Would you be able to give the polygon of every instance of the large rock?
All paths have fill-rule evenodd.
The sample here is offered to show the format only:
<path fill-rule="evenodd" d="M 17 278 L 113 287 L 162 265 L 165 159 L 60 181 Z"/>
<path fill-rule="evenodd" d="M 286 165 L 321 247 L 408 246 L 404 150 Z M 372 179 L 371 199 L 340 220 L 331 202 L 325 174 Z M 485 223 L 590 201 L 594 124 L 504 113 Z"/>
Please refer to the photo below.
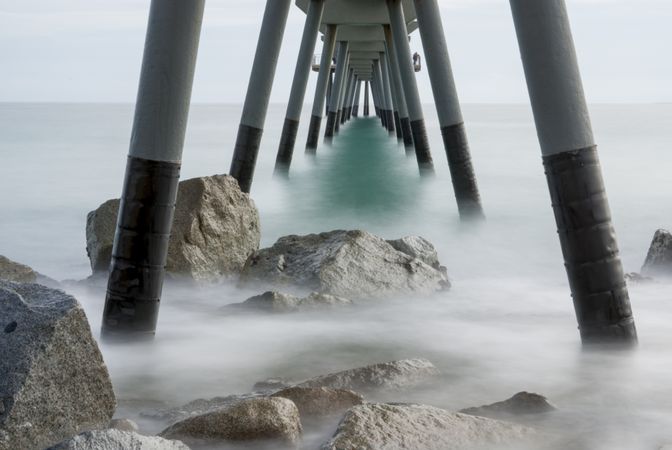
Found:
<path fill-rule="evenodd" d="M 160 434 L 162 437 L 181 440 L 190 445 L 199 445 L 222 441 L 274 441 L 280 445 L 297 443 L 300 438 L 302 430 L 298 409 L 292 401 L 285 398 L 276 397 L 272 398 L 264 397 L 241 401 L 228 408 L 224 408 L 186 419 L 170 426 Z"/>
<path fill-rule="evenodd" d="M 296 287 L 351 298 L 382 298 L 402 294 L 418 293 L 427 294 L 448 288 L 450 284 L 445 270 L 426 264 L 428 252 L 424 251 L 420 259 L 415 248 L 410 254 L 399 250 L 383 239 L 361 230 L 337 231 L 301 236 L 293 235 L 280 238 L 272 247 L 259 250 L 249 258 L 241 276 L 241 284 L 258 284 L 264 287 Z"/>
<path fill-rule="evenodd" d="M 146 436 L 133 432 L 114 429 L 103 430 L 87 431 L 62 442 L 46 450 L 159 450 L 190 450 L 188 446 L 179 441 L 169 440 L 156 436 Z"/>
<path fill-rule="evenodd" d="M 300 297 L 275 291 L 268 291 L 263 294 L 251 297 L 241 303 L 237 303 L 225 306 L 224 310 L 229 311 L 236 309 L 247 311 L 258 311 L 272 313 L 285 313 L 333 308 L 352 305 L 352 301 L 345 298 L 323 293 L 314 292 L 305 297 Z"/>
<path fill-rule="evenodd" d="M 10 281 L 24 283 L 32 283 L 36 281 L 38 274 L 30 267 L 13 261 L 0 254 L 0 280 Z"/>
<path fill-rule="evenodd" d="M 644 275 L 672 276 L 672 235 L 669 231 L 662 229 L 658 229 L 655 233 L 640 273 Z"/>
<path fill-rule="evenodd" d="M 340 389 L 334 389 L 322 387 L 317 388 L 303 387 L 290 387 L 276 392 L 271 396 L 286 398 L 294 402 L 298 409 L 302 420 L 306 420 L 337 415 L 341 414 L 353 406 L 358 405 L 363 403 L 363 396 L 350 390 Z"/>
<path fill-rule="evenodd" d="M 21 284 L 0 282 L 0 450 L 40 448 L 51 445 L 85 430 L 105 427 L 112 417 L 115 407 L 115 399 L 107 369 L 92 334 L 84 312 L 76 299 L 60 291 L 35 284 Z"/>
<path fill-rule="evenodd" d="M 438 370 L 429 360 L 419 358 L 380 363 L 315 377 L 298 384 L 299 387 L 326 387 L 334 389 L 347 389 L 357 391 L 371 391 L 385 389 L 397 389 L 411 387 L 428 381 L 439 374 Z"/>
<path fill-rule="evenodd" d="M 397 250 L 413 257 L 419 259 L 435 269 L 442 269 L 438 258 L 438 254 L 434 246 L 427 240 L 419 236 L 408 236 L 394 240 L 386 240 L 390 245 Z"/>
<path fill-rule="evenodd" d="M 140 415 L 143 417 L 161 421 L 165 421 L 172 423 L 191 417 L 222 409 L 222 408 L 229 407 L 248 399 L 263 397 L 266 394 L 262 392 L 255 392 L 245 394 L 237 395 L 219 396 L 208 399 L 198 398 L 178 407 L 166 408 L 160 408 L 140 411 Z"/>
<path fill-rule="evenodd" d="M 478 407 L 473 407 L 460 410 L 461 413 L 492 418 L 508 418 L 511 416 L 546 413 L 558 409 L 548 401 L 546 397 L 535 393 L 519 392 L 509 399 L 491 404 Z"/>
<path fill-rule="evenodd" d="M 322 450 L 339 450 L 346 449 L 369 450 L 457 450 L 495 448 L 522 443 L 534 435 L 534 430 L 522 426 L 485 418 L 455 413 L 426 405 L 369 403 L 353 407 L 345 415 L 332 439 L 322 446 Z"/>
<path fill-rule="evenodd" d="M 228 175 L 217 175 L 186 180 L 179 183 L 177 202 L 169 245 L 166 271 L 171 274 L 193 278 L 197 280 L 211 280 L 240 272 L 249 256 L 259 248 L 260 228 L 258 211 L 249 195 L 240 191 L 237 181 Z M 119 199 L 105 201 L 97 210 L 88 213 L 86 230 L 87 250 L 93 271 L 107 271 L 109 267 L 119 205 Z"/>

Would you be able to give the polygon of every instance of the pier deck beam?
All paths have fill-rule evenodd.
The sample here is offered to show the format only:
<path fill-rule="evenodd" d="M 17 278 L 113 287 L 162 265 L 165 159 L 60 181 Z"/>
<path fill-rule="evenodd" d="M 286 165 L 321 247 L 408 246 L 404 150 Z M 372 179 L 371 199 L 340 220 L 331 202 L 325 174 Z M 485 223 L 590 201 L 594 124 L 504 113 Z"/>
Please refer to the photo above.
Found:
<path fill-rule="evenodd" d="M 157 321 L 171 229 L 177 194 L 182 155 L 205 0 L 153 0 L 151 4 L 132 133 L 113 247 L 101 332 L 103 337 L 140 338 L 154 335 Z"/>
<path fill-rule="evenodd" d="M 289 170 L 292 158 L 307 85 L 311 69 L 316 39 L 321 21 L 325 0 L 310 0 L 307 13 L 292 84 L 284 123 L 276 159 L 275 168 L 276 173 L 286 174 Z"/>
<path fill-rule="evenodd" d="M 346 70 L 348 46 L 348 41 L 338 41 L 338 50 L 334 83 L 332 89 L 331 96 L 329 100 L 329 111 L 327 117 L 327 121 L 325 129 L 325 138 L 330 138 L 334 136 L 338 113 L 338 105 L 341 93 L 341 89 L 343 84 L 343 80 L 346 75 Z"/>
<path fill-rule="evenodd" d="M 562 250 L 583 344 L 603 343 L 633 344 L 638 340 L 606 194 L 588 112 L 564 0 L 510 0 L 512 12 L 543 159 Z"/>
<path fill-rule="evenodd" d="M 322 118 L 322 112 L 326 104 L 328 109 L 328 103 L 326 100 L 330 91 L 329 87 L 332 83 L 331 70 L 332 60 L 335 47 L 337 26 L 330 24 L 326 26 L 320 64 L 313 105 L 311 118 L 306 145 L 306 153 L 314 153 L 317 148 Z"/>

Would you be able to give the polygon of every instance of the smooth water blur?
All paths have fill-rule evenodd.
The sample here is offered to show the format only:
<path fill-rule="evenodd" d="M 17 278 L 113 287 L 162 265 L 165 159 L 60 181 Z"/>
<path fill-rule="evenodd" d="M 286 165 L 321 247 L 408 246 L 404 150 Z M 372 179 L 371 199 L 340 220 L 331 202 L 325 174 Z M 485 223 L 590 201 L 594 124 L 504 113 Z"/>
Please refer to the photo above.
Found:
<path fill-rule="evenodd" d="M 285 106 L 271 104 L 252 190 L 262 221 L 262 245 L 269 245 L 282 235 L 325 231 L 338 228 L 362 228 L 390 239 L 416 233 L 434 242 L 454 284 L 449 292 L 430 298 L 405 298 L 367 304 L 345 311 L 279 316 L 229 316 L 216 312 L 222 305 L 241 301 L 256 292 L 225 283 L 200 288 L 166 285 L 155 342 L 130 347 L 102 345 L 120 403 L 120 413 L 134 416 L 157 401 L 176 404 L 198 398 L 248 392 L 254 382 L 274 375 L 298 379 L 345 368 L 406 357 L 428 357 L 444 372 L 440 382 L 430 390 L 412 390 L 381 399 L 389 401 L 416 401 L 453 409 L 495 402 L 522 390 L 545 393 L 561 410 L 542 419 L 541 426 L 561 432 L 566 440 L 558 448 L 653 449 L 662 442 L 672 442 L 672 333 L 669 283 L 632 284 L 630 292 L 640 337 L 639 349 L 624 353 L 594 353 L 581 350 L 531 114 L 528 107 L 511 105 L 467 105 L 464 111 L 476 172 L 488 221 L 478 226 L 460 224 L 438 126 L 431 104 L 425 107 L 437 176 L 420 178 L 415 159 L 372 118 L 350 121 L 330 144 L 322 144 L 314 157 L 303 154 L 309 110 L 305 107 L 289 179 L 274 178 L 272 174 Z M 90 274 L 85 248 L 85 213 L 120 193 L 133 112 L 132 105 L 0 104 L 0 253 L 56 279 L 82 279 Z M 590 108 L 625 271 L 639 271 L 655 228 L 670 226 L 672 181 L 668 174 L 672 168 L 672 105 L 598 105 Z M 197 105 L 192 107 L 183 162 L 183 179 L 228 171 L 241 109 L 240 105 Z M 103 288 L 69 287 L 83 304 L 97 335 L 104 297 Z M 146 431 L 159 431 L 162 425 L 140 420 Z"/>

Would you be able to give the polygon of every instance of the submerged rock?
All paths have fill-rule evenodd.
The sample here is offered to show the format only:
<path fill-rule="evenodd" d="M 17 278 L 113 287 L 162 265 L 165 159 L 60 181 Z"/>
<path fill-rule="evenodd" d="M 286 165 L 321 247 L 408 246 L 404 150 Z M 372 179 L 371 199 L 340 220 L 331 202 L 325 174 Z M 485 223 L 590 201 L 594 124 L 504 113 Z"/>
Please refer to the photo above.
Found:
<path fill-rule="evenodd" d="M 133 421 L 129 419 L 125 418 L 116 418 L 118 419 L 113 419 L 108 423 L 107 428 L 110 429 L 114 429 L 122 431 L 138 432 L 139 428 L 137 424 Z"/>
<path fill-rule="evenodd" d="M 249 255 L 259 248 L 260 228 L 258 211 L 249 195 L 240 191 L 237 181 L 228 175 L 216 175 L 185 180 L 179 183 L 177 200 L 168 251 L 166 270 L 169 274 L 184 276 L 198 280 L 213 280 L 220 277 L 240 273 Z M 87 250 L 93 271 L 107 271 L 109 267 L 119 205 L 119 199 L 105 201 L 97 210 L 88 213 L 86 230 Z"/>
<path fill-rule="evenodd" d="M 271 396 L 286 398 L 294 402 L 298 409 L 302 420 L 319 418 L 327 416 L 332 416 L 341 414 L 353 406 L 358 405 L 363 403 L 363 396 L 350 390 L 340 389 L 334 389 L 322 387 L 317 388 L 305 387 L 290 387 L 276 392 Z"/>
<path fill-rule="evenodd" d="M 429 360 L 419 358 L 417 359 L 410 359 L 374 364 L 321 376 L 315 377 L 298 384 L 299 387 L 326 387 L 334 389 L 345 389 L 357 391 L 369 391 L 383 389 L 395 389 L 411 387 L 430 380 L 440 372 Z"/>
<path fill-rule="evenodd" d="M 292 401 L 285 398 L 276 397 L 270 398 L 264 397 L 245 400 L 230 406 L 186 419 L 172 425 L 162 432 L 160 436 L 172 439 L 180 439 L 190 445 L 206 444 L 218 441 L 273 441 L 279 444 L 295 444 L 299 440 L 302 430 L 298 408 Z"/>
<path fill-rule="evenodd" d="M 146 436 L 133 432 L 114 429 L 87 431 L 62 442 L 46 450 L 154 450 L 190 450 L 188 446 L 179 441 L 169 440 L 156 436 Z"/>
<path fill-rule="evenodd" d="M 253 386 L 252 390 L 256 392 L 261 391 L 277 391 L 284 388 L 292 386 L 294 383 L 289 380 L 282 378 L 268 378 L 268 379 L 256 382 Z"/>
<path fill-rule="evenodd" d="M 337 231 L 301 236 L 292 235 L 280 238 L 272 247 L 259 250 L 248 259 L 241 275 L 241 283 L 275 287 L 281 286 L 302 288 L 349 298 L 384 298 L 393 295 L 416 293 L 428 294 L 448 288 L 450 284 L 445 271 L 428 264 L 423 260 L 433 262 L 426 248 L 414 247 L 407 237 L 405 246 L 415 250 L 399 251 L 387 241 L 362 230 Z M 422 258 L 404 251 L 416 251 Z M 422 245 L 432 245 L 422 239 Z M 394 244 L 404 248 L 401 244 Z"/>
<path fill-rule="evenodd" d="M 227 305 L 224 310 L 229 311 L 233 308 L 249 311 L 261 311 L 271 313 L 285 313 L 339 307 L 354 304 L 351 300 L 333 295 L 314 292 L 303 298 L 275 291 L 268 291 L 263 294 L 251 297 L 241 303 Z"/>
<path fill-rule="evenodd" d="M 140 416 L 155 420 L 174 422 L 190 417 L 232 406 L 245 400 L 262 397 L 265 394 L 258 392 L 253 393 L 213 397 L 209 399 L 196 399 L 176 408 L 160 408 L 151 410 L 141 411 Z"/>
<path fill-rule="evenodd" d="M 112 417 L 116 404 L 109 375 L 82 308 L 75 298 L 60 291 L 35 284 L 23 284 L 0 282 L 0 406 L 0 450 L 43 448 L 86 430 L 105 427 Z"/>
<path fill-rule="evenodd" d="M 0 254 L 0 280 L 24 283 L 31 283 L 36 282 L 38 274 L 30 267 L 11 260 Z"/>
<path fill-rule="evenodd" d="M 641 275 L 640 273 L 635 272 L 625 273 L 624 277 L 627 282 L 632 283 L 638 284 L 639 283 L 645 283 L 652 282 L 653 278 L 646 276 Z"/>
<path fill-rule="evenodd" d="M 672 276 L 672 235 L 669 231 L 662 229 L 658 229 L 655 233 L 649 249 L 644 263 L 641 270 L 642 275 Z"/>
<path fill-rule="evenodd" d="M 321 450 L 364 449 L 389 450 L 450 450 L 481 449 L 486 446 L 494 448 L 521 443 L 534 435 L 534 430 L 522 426 L 480 417 L 454 413 L 427 405 L 368 403 L 351 408 L 345 415 L 332 439 L 322 446 Z"/>
<path fill-rule="evenodd" d="M 546 413 L 557 409 L 555 406 L 548 402 L 547 398 L 536 393 L 520 392 L 509 398 L 509 399 L 491 404 L 478 407 L 473 407 L 460 410 L 461 413 L 479 416 L 495 418 L 503 418 L 513 415 L 522 415 Z"/>

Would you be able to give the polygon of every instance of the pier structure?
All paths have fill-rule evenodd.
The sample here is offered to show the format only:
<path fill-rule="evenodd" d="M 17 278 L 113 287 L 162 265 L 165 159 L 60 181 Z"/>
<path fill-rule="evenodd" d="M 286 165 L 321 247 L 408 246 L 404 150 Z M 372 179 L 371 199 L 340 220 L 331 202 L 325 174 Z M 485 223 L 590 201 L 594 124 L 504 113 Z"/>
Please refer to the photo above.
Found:
<path fill-rule="evenodd" d="M 322 48 L 305 152 L 316 153 L 323 115 L 326 107 L 325 140 L 333 139 L 342 124 L 359 115 L 359 96 L 364 82 L 364 117 L 369 115 L 369 94 L 374 102 L 374 112 L 388 132 L 414 151 L 421 175 L 435 172 L 415 74 L 421 63 L 412 59 L 408 35 L 419 29 L 459 214 L 464 221 L 484 218 L 437 0 L 295 0 L 306 18 L 276 161 L 276 173 L 289 173 L 308 78 L 318 35 L 322 33 Z M 562 251 L 583 343 L 635 343 L 637 336 L 586 103 L 564 0 L 510 0 L 513 17 Z M 155 330 L 175 201 L 204 1 L 152 0 L 132 136 L 114 243 L 102 328 L 104 335 L 153 334 Z M 291 0 L 267 0 L 229 173 L 237 179 L 242 192 L 250 192 L 272 86 Z"/>

